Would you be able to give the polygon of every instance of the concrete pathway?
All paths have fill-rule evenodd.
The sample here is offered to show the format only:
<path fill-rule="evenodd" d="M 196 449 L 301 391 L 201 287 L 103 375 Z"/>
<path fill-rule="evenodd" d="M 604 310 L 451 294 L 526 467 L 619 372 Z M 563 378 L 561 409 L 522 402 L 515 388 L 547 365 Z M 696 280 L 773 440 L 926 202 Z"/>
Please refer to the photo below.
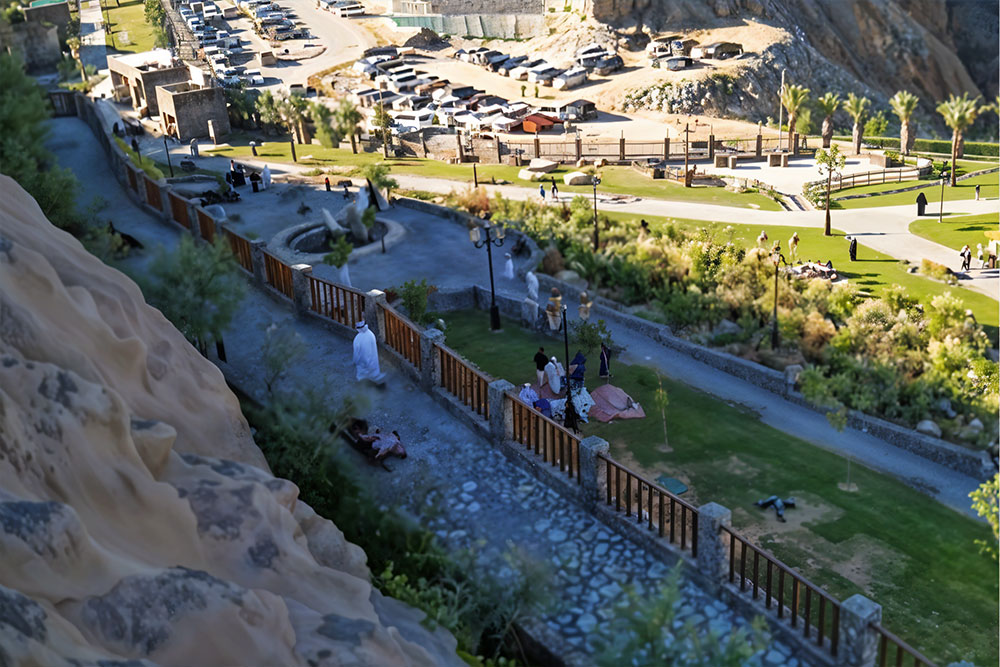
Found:
<path fill-rule="evenodd" d="M 601 630 L 627 584 L 642 592 L 655 591 L 669 570 L 660 560 L 607 528 L 585 510 L 566 501 L 499 453 L 486 441 L 456 420 L 412 382 L 388 366 L 386 389 L 370 394 L 371 408 L 365 416 L 373 424 L 398 430 L 410 454 L 406 460 L 391 460 L 392 473 L 359 464 L 359 473 L 385 505 L 402 506 L 453 549 L 472 549 L 476 557 L 477 576 L 503 582 L 513 575 L 508 555 L 514 551 L 547 568 L 556 604 L 532 620 L 572 665 L 592 664 L 592 650 L 586 642 Z M 365 393 L 355 382 L 350 340 L 330 333 L 322 326 L 294 318 L 288 309 L 258 289 L 251 289 L 225 337 L 229 363 L 221 365 L 229 380 L 258 397 L 264 396 L 260 356 L 266 329 L 275 322 L 293 327 L 307 345 L 307 356 L 288 369 L 287 382 L 323 388 L 332 410 L 344 400 Z M 100 192 L 109 204 L 100 214 L 145 243 L 148 250 L 126 261 L 131 270 L 142 272 L 156 245 L 174 246 L 180 231 L 154 219 L 130 201 L 109 170 L 96 140 L 83 122 L 73 117 L 52 120 L 49 145 L 63 165 L 75 171 L 83 186 L 81 193 Z M 682 584 L 677 620 L 691 622 L 703 639 L 711 632 L 726 637 L 748 621 L 691 583 Z M 748 664 L 797 666 L 811 664 L 796 655 L 794 649 L 774 639 Z M 88 196 L 81 194 L 79 205 L 89 205 Z"/>
<path fill-rule="evenodd" d="M 105 28 L 99 0 L 90 0 L 87 7 L 81 7 L 80 18 L 81 47 L 80 52 L 82 63 L 92 65 L 99 71 L 107 68 L 107 53 Z"/>

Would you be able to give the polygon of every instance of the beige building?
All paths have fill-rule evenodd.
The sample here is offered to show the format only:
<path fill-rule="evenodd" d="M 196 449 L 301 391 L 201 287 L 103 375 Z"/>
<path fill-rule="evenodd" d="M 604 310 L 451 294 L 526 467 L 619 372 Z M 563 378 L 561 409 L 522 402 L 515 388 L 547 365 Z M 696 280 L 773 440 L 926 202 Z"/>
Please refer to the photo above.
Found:
<path fill-rule="evenodd" d="M 130 54 L 109 55 L 107 59 L 115 98 L 119 102 L 130 101 L 133 108 L 142 116 L 155 116 L 159 114 L 155 89 L 157 86 L 185 82 L 189 80 L 191 75 L 188 66 L 173 58 L 168 50 L 162 48 L 147 52 Z"/>
<path fill-rule="evenodd" d="M 184 142 L 196 137 L 210 136 L 214 139 L 230 133 L 230 125 L 224 93 L 222 88 L 202 85 L 191 81 L 180 82 L 156 87 L 157 104 L 160 112 L 160 127 L 163 132 Z"/>

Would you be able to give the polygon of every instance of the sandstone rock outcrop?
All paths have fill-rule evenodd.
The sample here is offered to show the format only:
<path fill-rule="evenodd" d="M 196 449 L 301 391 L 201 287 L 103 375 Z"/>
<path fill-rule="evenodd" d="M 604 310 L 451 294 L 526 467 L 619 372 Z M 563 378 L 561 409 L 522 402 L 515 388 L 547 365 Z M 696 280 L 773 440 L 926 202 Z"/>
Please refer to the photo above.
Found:
<path fill-rule="evenodd" d="M 421 613 L 382 595 L 371 586 L 363 552 L 298 499 L 297 487 L 270 474 L 219 371 L 198 355 L 157 311 L 145 304 L 134 282 L 90 256 L 77 241 L 49 224 L 33 200 L 7 176 L 0 176 L 0 664 L 74 665 L 117 664 L 144 665 L 457 665 L 454 639 L 442 630 L 432 634 L 420 625 Z"/>

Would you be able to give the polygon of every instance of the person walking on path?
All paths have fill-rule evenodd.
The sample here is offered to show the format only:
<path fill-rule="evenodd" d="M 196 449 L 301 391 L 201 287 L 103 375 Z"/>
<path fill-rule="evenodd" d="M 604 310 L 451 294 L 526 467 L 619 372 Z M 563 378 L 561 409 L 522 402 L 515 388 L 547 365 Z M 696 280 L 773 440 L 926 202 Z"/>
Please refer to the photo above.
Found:
<path fill-rule="evenodd" d="M 849 254 L 851 262 L 857 261 L 857 242 L 856 237 L 850 237 Z"/>
<path fill-rule="evenodd" d="M 960 256 L 962 260 L 961 270 L 966 271 L 970 270 L 971 266 L 971 251 L 970 247 L 966 243 L 960 251 Z"/>
<path fill-rule="evenodd" d="M 553 177 L 551 180 L 551 194 L 553 201 L 558 201 L 558 190 L 557 185 Z"/>
<path fill-rule="evenodd" d="M 799 242 L 799 237 L 796 231 L 789 240 L 789 253 L 790 259 L 794 260 L 797 256 L 797 249 Z"/>
<path fill-rule="evenodd" d="M 980 268 L 983 269 L 986 267 L 986 262 L 984 256 L 984 252 L 982 243 L 977 243 L 977 260 L 980 264 Z"/>
<path fill-rule="evenodd" d="M 545 188 L 544 187 L 544 183 L 541 183 L 539 187 L 539 193 L 542 200 L 544 202 L 546 198 Z"/>
<path fill-rule="evenodd" d="M 975 189 L 975 201 L 979 201 L 980 199 L 980 184 L 976 184 Z"/>
<path fill-rule="evenodd" d="M 131 146 L 133 151 L 138 155 L 140 155 L 139 145 L 136 138 L 133 135 L 131 142 Z"/>
<path fill-rule="evenodd" d="M 191 157 L 195 158 L 199 157 L 199 151 L 198 140 L 195 136 L 190 142 L 190 153 Z"/>
<path fill-rule="evenodd" d="M 384 381 L 385 375 L 380 370 L 377 341 L 374 334 L 368 327 L 364 320 L 357 322 L 356 327 L 358 332 L 353 341 L 353 359 L 356 369 L 356 377 L 357 381 L 369 380 L 379 385 Z"/>

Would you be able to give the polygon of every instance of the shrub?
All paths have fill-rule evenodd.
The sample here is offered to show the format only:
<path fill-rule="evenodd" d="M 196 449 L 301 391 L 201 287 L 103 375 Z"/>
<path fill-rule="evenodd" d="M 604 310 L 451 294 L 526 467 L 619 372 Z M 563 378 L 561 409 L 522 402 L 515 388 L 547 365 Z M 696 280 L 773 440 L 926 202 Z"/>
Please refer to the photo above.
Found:
<path fill-rule="evenodd" d="M 921 274 L 952 284 L 957 284 L 957 279 L 952 271 L 947 266 L 937 263 L 925 258 L 921 261 L 920 270 Z"/>
<path fill-rule="evenodd" d="M 427 284 L 426 279 L 422 279 L 418 284 L 414 279 L 404 283 L 401 292 L 402 301 L 410 319 L 417 323 L 425 325 L 429 323 L 433 318 L 428 315 L 427 310 L 428 295 L 437 289 Z"/>
<path fill-rule="evenodd" d="M 572 324 L 571 331 L 571 342 L 583 350 L 589 357 L 598 352 L 602 344 L 609 349 L 613 349 L 614 345 L 611 333 L 607 328 L 605 320 L 599 319 L 596 323 L 592 323 L 576 319 Z"/>

